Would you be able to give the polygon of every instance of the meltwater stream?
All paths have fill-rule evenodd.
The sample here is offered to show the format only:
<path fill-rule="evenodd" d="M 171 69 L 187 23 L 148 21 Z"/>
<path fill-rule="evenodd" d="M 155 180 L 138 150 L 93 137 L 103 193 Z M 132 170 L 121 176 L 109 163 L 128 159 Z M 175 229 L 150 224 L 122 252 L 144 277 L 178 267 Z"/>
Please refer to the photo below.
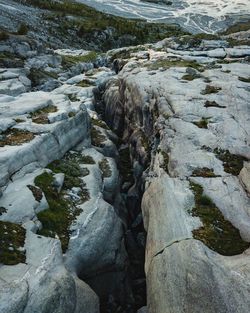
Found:
<path fill-rule="evenodd" d="M 172 0 L 172 5 L 166 5 L 150 2 L 138 0 L 77 0 L 104 12 L 130 18 L 140 18 L 155 22 L 178 23 L 187 30 L 193 33 L 199 33 L 203 32 L 210 33 L 221 31 L 236 22 L 239 21 L 250 18 L 250 0 Z"/>

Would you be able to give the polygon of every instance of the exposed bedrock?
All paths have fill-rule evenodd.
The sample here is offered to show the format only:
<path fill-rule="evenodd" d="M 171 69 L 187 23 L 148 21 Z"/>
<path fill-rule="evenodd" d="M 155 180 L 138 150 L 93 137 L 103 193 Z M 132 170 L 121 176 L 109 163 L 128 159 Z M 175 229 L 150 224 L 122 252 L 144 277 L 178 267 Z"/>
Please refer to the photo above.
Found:
<path fill-rule="evenodd" d="M 181 39 L 167 39 L 154 45 L 126 48 L 108 52 L 106 56 L 88 63 L 91 52 L 66 50 L 28 52 L 22 65 L 14 59 L 12 66 L 1 70 L 0 125 L 0 311 L 11 313 L 133 313 L 137 312 L 161 313 L 228 312 L 249 313 L 249 252 L 250 232 L 249 179 L 249 46 L 229 47 L 225 40 L 198 40 L 190 46 L 188 36 Z M 118 76 L 108 67 L 101 67 L 104 59 L 116 61 Z M 10 95 L 5 88 L 10 81 L 15 91 Z M 56 71 L 57 79 L 51 79 L 48 74 Z"/>
<path fill-rule="evenodd" d="M 249 311 L 250 254 L 249 250 L 250 234 L 250 207 L 248 178 L 249 174 L 249 83 L 247 77 L 250 68 L 247 60 L 241 59 L 241 63 L 226 61 L 215 64 L 219 58 L 230 58 L 234 53 L 226 49 L 223 56 L 216 54 L 213 47 L 193 49 L 180 52 L 174 49 L 170 41 L 160 43 L 164 46 L 164 52 L 149 51 L 128 53 L 127 63 L 116 78 L 111 79 L 95 91 L 97 111 L 103 116 L 107 123 L 121 138 L 128 143 L 136 181 L 136 195 L 144 193 L 142 203 L 143 220 L 147 235 L 145 272 L 147 279 L 147 306 L 150 313 L 205 312 L 234 312 L 245 313 Z M 240 57 L 242 51 L 233 50 Z M 128 197 L 133 191 L 133 186 L 128 192 Z"/>

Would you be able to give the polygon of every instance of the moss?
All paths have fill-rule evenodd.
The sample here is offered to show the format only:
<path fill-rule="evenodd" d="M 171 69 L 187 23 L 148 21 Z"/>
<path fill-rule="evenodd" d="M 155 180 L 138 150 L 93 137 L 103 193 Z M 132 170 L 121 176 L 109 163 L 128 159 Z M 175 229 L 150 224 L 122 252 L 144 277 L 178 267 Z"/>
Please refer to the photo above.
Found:
<path fill-rule="evenodd" d="M 28 26 L 24 23 L 20 23 L 22 24 L 20 25 L 18 30 L 17 33 L 19 35 L 26 35 L 27 34 L 29 30 Z"/>
<path fill-rule="evenodd" d="M 205 89 L 206 90 L 204 90 L 200 93 L 204 95 L 209 94 L 218 93 L 221 89 L 222 88 L 210 85 L 207 85 Z"/>
<path fill-rule="evenodd" d="M 40 69 L 31 68 L 30 72 L 27 77 L 31 80 L 32 86 L 32 87 L 36 87 L 38 86 L 44 82 L 50 79 L 58 79 L 58 75 L 56 73 L 47 71 Z"/>
<path fill-rule="evenodd" d="M 187 45 L 191 47 L 196 47 L 200 45 L 203 39 L 204 40 L 217 40 L 219 39 L 218 35 L 209 34 L 205 33 L 198 33 L 200 34 L 190 35 L 184 36 L 179 39 L 179 42 L 183 45 Z"/>
<path fill-rule="evenodd" d="M 246 83 L 250 83 L 250 77 L 246 78 L 242 77 L 238 77 L 239 80 Z"/>
<path fill-rule="evenodd" d="M 68 115 L 69 118 L 75 117 L 76 116 L 76 112 L 69 112 Z"/>
<path fill-rule="evenodd" d="M 17 119 L 14 119 L 16 123 L 20 123 L 25 122 L 25 120 L 20 118 L 15 118 Z"/>
<path fill-rule="evenodd" d="M 91 156 L 87 155 L 82 155 L 81 157 L 82 163 L 87 164 L 95 164 L 95 162 L 93 158 Z"/>
<path fill-rule="evenodd" d="M 100 127 L 104 129 L 109 130 L 109 127 L 107 125 L 104 121 L 98 119 L 92 118 L 91 121 L 93 125 Z"/>
<path fill-rule="evenodd" d="M 226 108 L 226 106 L 222 106 L 220 105 L 215 101 L 211 101 L 207 100 L 205 103 L 204 107 L 208 108 L 209 107 L 225 108 Z"/>
<path fill-rule="evenodd" d="M 82 154 L 79 152 L 74 152 L 70 151 L 72 152 L 67 153 L 64 158 L 67 160 L 70 160 L 75 163 L 78 168 L 80 164 L 95 164 L 95 162 L 91 156 L 87 156 Z"/>
<path fill-rule="evenodd" d="M 70 101 L 74 102 L 79 101 L 79 99 L 76 94 L 69 94 L 67 95 Z"/>
<path fill-rule="evenodd" d="M 0 221 L 0 263 L 2 263 L 6 265 L 15 265 L 19 263 L 25 263 L 26 258 L 24 249 L 23 248 L 25 240 L 25 229 L 19 225 L 12 223 L 8 222 Z"/>
<path fill-rule="evenodd" d="M 217 177 L 214 173 L 213 169 L 207 168 L 208 167 L 205 167 L 201 168 L 197 168 L 193 171 L 192 176 L 197 177 Z"/>
<path fill-rule="evenodd" d="M 29 188 L 33 195 L 36 200 L 36 201 L 40 202 L 42 200 L 43 196 L 42 190 L 39 188 L 32 185 L 27 185 L 28 189 Z"/>
<path fill-rule="evenodd" d="M 54 161 L 47 166 L 55 173 L 64 173 L 65 175 L 64 183 L 59 194 L 54 186 L 54 178 L 52 174 L 46 172 L 35 178 L 35 183 L 44 193 L 49 205 L 49 209 L 42 211 L 37 215 L 43 226 L 42 230 L 38 233 L 45 236 L 54 237 L 58 236 L 61 241 L 63 251 L 65 252 L 67 248 L 70 235 L 70 227 L 74 220 L 82 212 L 78 205 L 83 203 L 89 199 L 89 194 L 81 177 L 88 175 L 89 171 L 85 168 L 80 167 L 76 160 L 78 159 L 78 154 L 73 154 L 69 153 L 61 160 Z M 76 198 L 70 198 L 68 192 L 74 187 L 79 187 L 79 192 Z"/>
<path fill-rule="evenodd" d="M 163 168 L 168 175 L 169 173 L 168 167 L 169 161 L 169 156 L 167 152 L 161 150 L 160 152 L 161 152 L 163 159 L 163 163 L 161 164 L 161 168 Z"/>
<path fill-rule="evenodd" d="M 94 83 L 87 79 L 85 79 L 76 84 L 77 86 L 82 87 L 89 87 L 94 86 Z"/>
<path fill-rule="evenodd" d="M 125 61 L 126 59 L 130 59 L 132 56 L 132 54 L 141 51 L 142 51 L 146 48 L 143 46 L 137 46 L 135 47 L 128 47 L 121 49 L 120 49 L 117 51 L 110 51 L 107 53 L 111 54 L 111 61 L 114 61 L 116 59 L 121 59 Z"/>
<path fill-rule="evenodd" d="M 34 134 L 28 131 L 24 130 L 16 129 L 12 128 L 5 131 L 0 134 L 0 147 L 4 147 L 6 145 L 14 146 L 17 145 L 21 145 L 24 143 L 26 143 L 32 140 L 35 136 Z"/>
<path fill-rule="evenodd" d="M 191 81 L 195 79 L 200 78 L 200 76 L 198 75 L 190 74 L 187 74 L 183 75 L 181 79 L 189 81 Z"/>
<path fill-rule="evenodd" d="M 48 114 L 51 113 L 57 112 L 57 107 L 53 105 L 49 105 L 45 107 L 34 112 L 33 112 L 30 114 L 32 118 L 32 122 L 39 124 L 45 124 L 49 123 Z"/>
<path fill-rule="evenodd" d="M 204 195 L 202 186 L 195 183 L 190 183 L 191 188 L 194 194 L 195 200 L 195 206 L 190 213 L 195 216 L 200 218 L 203 224 L 203 226 L 197 229 L 193 230 L 193 237 L 196 239 L 201 241 L 211 249 L 223 255 L 227 255 L 228 256 L 240 254 L 250 246 L 250 244 L 242 240 L 238 230 L 228 221 L 224 217 L 220 211 L 212 201 L 210 198 Z"/>
<path fill-rule="evenodd" d="M 6 209 L 5 207 L 0 207 L 0 216 L 8 211 Z"/>
<path fill-rule="evenodd" d="M 250 40 L 248 39 L 236 38 L 238 39 L 232 38 L 227 38 L 227 40 L 229 47 L 232 47 L 244 45 L 250 45 Z"/>
<path fill-rule="evenodd" d="M 97 147 L 103 147 L 104 145 L 105 140 L 106 142 L 106 137 L 103 135 L 101 131 L 92 126 L 91 131 L 91 139 L 92 145 L 96 146 Z"/>
<path fill-rule="evenodd" d="M 78 63 L 83 63 L 94 62 L 98 56 L 98 55 L 96 52 L 92 51 L 87 54 L 78 56 L 72 55 L 63 55 L 62 58 L 62 66 L 68 68 Z"/>
<path fill-rule="evenodd" d="M 119 157 L 118 168 L 122 179 L 122 183 L 127 182 L 129 183 L 129 186 L 133 185 L 134 182 L 133 169 L 132 163 L 130 157 L 130 151 L 129 147 L 125 147 L 127 148 L 123 148 L 119 149 Z"/>
<path fill-rule="evenodd" d="M 220 39 L 218 35 L 214 34 L 204 33 L 199 33 L 191 36 L 193 36 L 193 38 L 194 38 L 202 40 L 218 40 Z"/>
<path fill-rule="evenodd" d="M 0 31 L 0 41 L 4 41 L 9 39 L 9 34 L 5 31 Z"/>
<path fill-rule="evenodd" d="M 167 68 L 176 67 L 190 67 L 200 71 L 204 70 L 203 69 L 203 67 L 198 63 L 194 61 L 177 60 L 176 59 L 172 60 L 168 59 L 159 59 L 153 63 L 147 64 L 147 69 L 150 70 L 156 70 L 160 68 L 169 69 Z"/>
<path fill-rule="evenodd" d="M 240 22 L 233 25 L 229 27 L 228 28 L 228 29 L 221 34 L 226 35 L 242 31 L 246 31 L 250 29 L 250 21 L 245 21 L 247 22 Z"/>
<path fill-rule="evenodd" d="M 208 127 L 208 123 L 209 119 L 207 118 L 201 117 L 203 118 L 199 121 L 195 122 L 192 123 L 195 124 L 197 127 L 207 129 Z"/>
<path fill-rule="evenodd" d="M 240 172 L 244 165 L 244 161 L 248 161 L 247 160 L 245 157 L 238 155 L 232 154 L 227 150 L 216 148 L 214 151 L 215 154 L 217 158 L 221 160 L 223 162 L 224 170 L 224 171 L 233 175 L 239 175 Z"/>
<path fill-rule="evenodd" d="M 0 67 L 6 68 L 4 67 L 11 68 L 20 67 L 24 67 L 24 59 L 19 56 L 16 55 L 16 54 L 9 52 L 0 52 Z"/>
<path fill-rule="evenodd" d="M 88 169 L 80 167 L 79 163 L 70 154 L 67 154 L 63 159 L 54 161 L 55 162 L 50 163 L 47 167 L 55 173 L 63 173 L 65 174 L 64 185 L 64 189 L 70 190 L 74 187 L 83 187 L 83 183 L 81 177 L 87 176 L 89 173 Z"/>
<path fill-rule="evenodd" d="M 109 164 L 108 160 L 105 158 L 99 162 L 99 167 L 102 172 L 104 178 L 111 177 L 112 173 L 112 171 Z"/>
<path fill-rule="evenodd" d="M 56 189 L 53 186 L 53 182 L 54 180 L 53 175 L 46 172 L 35 178 L 35 184 L 43 190 L 49 206 L 49 209 L 43 211 L 37 214 L 38 219 L 39 219 L 43 226 L 42 230 L 39 231 L 39 234 L 46 236 L 55 238 L 56 235 L 60 238 L 62 246 L 63 251 L 66 251 L 69 239 L 69 227 L 72 221 L 72 215 L 70 215 L 70 205 L 69 201 L 64 198 L 61 194 L 57 193 Z"/>
<path fill-rule="evenodd" d="M 145 150 L 145 152 L 149 153 L 150 151 L 150 143 L 148 138 L 145 134 L 145 133 L 141 131 L 140 134 L 141 134 L 140 138 L 141 144 L 144 148 Z"/>

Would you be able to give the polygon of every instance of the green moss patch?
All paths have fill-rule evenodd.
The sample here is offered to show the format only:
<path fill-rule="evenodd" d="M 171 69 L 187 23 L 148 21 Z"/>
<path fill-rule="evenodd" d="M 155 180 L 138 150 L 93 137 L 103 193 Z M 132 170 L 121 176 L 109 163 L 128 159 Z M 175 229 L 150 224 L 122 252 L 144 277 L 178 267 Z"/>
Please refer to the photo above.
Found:
<path fill-rule="evenodd" d="M 78 160 L 77 158 L 69 153 L 63 159 L 54 161 L 55 162 L 50 163 L 47 167 L 55 173 L 63 173 L 65 174 L 64 185 L 64 189 L 70 190 L 74 187 L 83 187 L 83 183 L 81 177 L 87 176 L 89 173 L 89 169 L 80 167 Z"/>
<path fill-rule="evenodd" d="M 25 263 L 26 257 L 24 249 L 23 249 L 25 241 L 25 229 L 19 225 L 13 223 L 0 221 L 0 263 L 2 263 L 6 265 L 15 265 L 19 263 Z"/>
<path fill-rule="evenodd" d="M 16 55 L 16 54 L 9 52 L 0 52 L 0 67 L 6 68 L 4 67 L 11 68 L 20 67 L 24 67 L 24 59 L 19 56 Z"/>
<path fill-rule="evenodd" d="M 192 80 L 200 78 L 202 76 L 195 74 L 186 74 L 184 75 L 183 75 L 181 79 L 183 80 L 192 81 Z"/>
<path fill-rule="evenodd" d="M 47 107 L 40 109 L 30 114 L 32 118 L 32 122 L 39 124 L 47 124 L 49 123 L 48 114 L 51 113 L 57 112 L 57 107 L 53 105 L 48 105 Z"/>
<path fill-rule="evenodd" d="M 82 155 L 81 157 L 82 163 L 87 164 L 95 164 L 95 160 L 90 156 L 86 155 Z"/>
<path fill-rule="evenodd" d="M 16 123 L 21 123 L 25 122 L 25 120 L 20 118 L 16 118 L 14 119 Z"/>
<path fill-rule="evenodd" d="M 207 168 L 208 167 L 205 167 L 201 168 L 197 168 L 193 171 L 192 176 L 197 177 L 217 177 L 214 173 L 213 169 Z"/>
<path fill-rule="evenodd" d="M 93 118 L 92 117 L 91 121 L 93 125 L 100 127 L 104 129 L 109 130 L 109 128 L 106 123 L 102 120 L 97 119 Z"/>
<path fill-rule="evenodd" d="M 168 166 L 169 162 L 169 156 L 167 152 L 161 150 L 161 152 L 163 159 L 163 163 L 161 164 L 161 168 L 163 168 L 166 173 L 169 174 Z"/>
<path fill-rule="evenodd" d="M 190 35 L 184 36 L 179 39 L 180 44 L 184 45 L 188 45 L 190 47 L 198 47 L 202 42 L 202 40 L 218 40 L 219 38 L 219 36 L 217 35 L 202 33 L 198 33 L 200 34 Z"/>
<path fill-rule="evenodd" d="M 149 153 L 150 151 L 150 142 L 148 138 L 145 134 L 145 133 L 141 131 L 140 134 L 140 138 L 141 144 L 144 148 L 146 153 Z"/>
<path fill-rule="evenodd" d="M 0 216 L 8 211 L 6 209 L 5 207 L 0 207 Z"/>
<path fill-rule="evenodd" d="M 54 72 L 48 71 L 42 70 L 44 69 L 39 69 L 31 68 L 29 75 L 28 73 L 28 77 L 31 81 L 32 85 L 32 87 L 36 87 L 50 79 L 58 79 L 58 75 Z"/>
<path fill-rule="evenodd" d="M 214 151 L 215 154 L 217 158 L 221 160 L 223 162 L 224 170 L 224 171 L 233 175 L 239 175 L 240 172 L 244 165 L 244 161 L 248 161 L 247 160 L 245 157 L 238 155 L 232 154 L 227 150 L 216 148 Z"/>
<path fill-rule="evenodd" d="M 4 31 L 0 31 L 0 41 L 4 41 L 9 39 L 9 35 L 8 32 Z"/>
<path fill-rule="evenodd" d="M 250 83 L 250 77 L 246 78 L 242 77 L 238 77 L 239 80 L 246 83 Z"/>
<path fill-rule="evenodd" d="M 208 118 L 201 117 L 203 118 L 199 121 L 195 122 L 192 123 L 195 124 L 197 127 L 206 129 L 208 128 L 208 124 L 209 120 Z"/>
<path fill-rule="evenodd" d="M 76 116 L 76 112 L 69 112 L 68 115 L 69 118 L 75 117 Z"/>
<path fill-rule="evenodd" d="M 97 147 L 104 147 L 104 142 L 106 141 L 106 137 L 102 134 L 102 132 L 93 126 L 92 125 L 91 132 L 91 139 L 92 145 L 96 146 Z"/>
<path fill-rule="evenodd" d="M 98 56 L 99 55 L 95 52 L 93 51 L 83 55 L 78 55 L 80 56 L 72 55 L 63 55 L 62 58 L 62 66 L 68 68 L 78 63 L 85 63 L 94 62 Z"/>
<path fill-rule="evenodd" d="M 52 170 L 55 173 L 64 173 L 65 175 L 64 183 L 60 192 L 58 192 L 54 185 L 54 177 L 52 173 L 48 173 L 46 172 L 35 178 L 35 185 L 40 188 L 44 193 L 49 205 L 48 209 L 39 213 L 38 212 L 38 217 L 41 222 L 43 227 L 39 234 L 55 238 L 57 235 L 61 241 L 63 253 L 67 250 L 69 239 L 71 234 L 70 227 L 76 218 L 81 212 L 79 205 L 89 200 L 89 195 L 88 191 L 85 187 L 86 185 L 81 178 L 89 174 L 88 169 L 81 167 L 78 162 L 82 159 L 80 153 L 69 153 L 61 160 L 57 160 L 48 165 L 48 168 Z M 79 190 L 73 199 L 69 194 L 69 193 L 73 187 L 78 188 Z"/>
<path fill-rule="evenodd" d="M 214 86 L 210 85 L 207 85 L 205 89 L 200 93 L 204 95 L 208 94 L 212 94 L 217 93 L 222 89 L 219 87 Z"/>
<path fill-rule="evenodd" d="M 104 178 L 111 177 L 112 173 L 112 171 L 109 164 L 108 160 L 105 158 L 99 162 L 99 167 L 102 172 Z"/>
<path fill-rule="evenodd" d="M 35 136 L 34 134 L 28 131 L 24 130 L 17 129 L 11 128 L 13 129 L 9 129 L 6 131 L 1 133 L 0 136 L 0 147 L 4 147 L 6 145 L 14 146 L 19 145 L 23 145 L 21 144 L 26 143 L 32 140 Z"/>
<path fill-rule="evenodd" d="M 229 27 L 228 28 L 228 29 L 221 34 L 226 35 L 239 32 L 244 31 L 246 31 L 250 29 L 250 21 L 245 21 L 247 22 L 240 22 L 233 25 Z"/>
<path fill-rule="evenodd" d="M 177 60 L 176 59 L 172 60 L 168 59 L 160 59 L 152 63 L 148 64 L 147 67 L 148 70 L 156 70 L 160 68 L 167 69 L 173 67 L 190 67 L 195 69 L 199 71 L 203 71 L 203 67 L 198 63 L 194 61 Z"/>
<path fill-rule="evenodd" d="M 215 101 L 211 101 L 207 100 L 205 103 L 204 107 L 208 108 L 209 107 L 225 108 L 226 108 L 226 106 L 222 106 L 220 105 Z"/>
<path fill-rule="evenodd" d="M 226 220 L 220 211 L 212 201 L 210 198 L 204 195 L 202 186 L 194 183 L 190 183 L 190 185 L 195 197 L 195 206 L 190 213 L 194 216 L 199 217 L 204 225 L 198 229 L 193 230 L 193 237 L 196 239 L 201 241 L 211 249 L 223 255 L 227 255 L 228 256 L 240 254 L 246 250 L 250 245 L 248 242 L 243 241 L 240 235 L 239 230 L 234 227 L 230 222 Z"/>
<path fill-rule="evenodd" d="M 72 93 L 74 94 L 69 94 L 67 95 L 70 101 L 74 102 L 79 101 L 79 99 L 76 94 Z"/>
<path fill-rule="evenodd" d="M 85 88 L 83 87 L 90 87 L 96 85 L 94 83 L 87 79 L 85 79 L 83 80 L 75 85 L 77 85 L 77 86 Z"/>
<path fill-rule="evenodd" d="M 28 26 L 24 23 L 21 23 L 18 29 L 17 34 L 20 35 L 25 35 L 27 34 L 29 30 Z"/>

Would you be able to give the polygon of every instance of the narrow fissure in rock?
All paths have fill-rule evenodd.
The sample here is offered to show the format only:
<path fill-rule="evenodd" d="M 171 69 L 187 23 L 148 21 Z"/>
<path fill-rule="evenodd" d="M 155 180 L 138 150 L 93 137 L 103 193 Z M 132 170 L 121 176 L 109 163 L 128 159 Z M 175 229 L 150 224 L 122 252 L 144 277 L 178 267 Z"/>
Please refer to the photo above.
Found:
<path fill-rule="evenodd" d="M 125 268 L 120 271 L 114 272 L 108 269 L 104 272 L 100 273 L 96 273 L 96 277 L 80 277 L 96 292 L 100 299 L 100 313 L 135 313 L 137 310 L 146 305 L 146 281 L 144 269 L 145 257 L 146 234 L 144 229 L 141 210 L 141 200 L 143 193 L 143 184 L 140 178 L 138 183 L 133 177 L 133 172 L 129 149 L 126 144 L 122 143 L 117 146 L 119 153 L 119 158 L 117 163 L 120 174 L 120 182 L 121 186 L 120 191 L 122 199 L 123 207 L 116 207 L 116 211 L 123 222 L 124 235 L 123 240 L 127 255 Z"/>
<path fill-rule="evenodd" d="M 111 130 L 117 135 L 116 146 L 119 155 L 116 160 L 120 178 L 120 200 L 112 204 L 123 223 L 123 227 L 124 235 L 122 240 L 122 244 L 125 248 L 127 257 L 124 268 L 119 269 L 115 271 L 111 268 L 96 274 L 95 276 L 87 277 L 80 274 L 79 277 L 88 284 L 96 293 L 99 297 L 100 301 L 100 313 L 136 313 L 141 307 L 146 306 L 146 280 L 144 268 L 145 260 L 146 233 L 144 229 L 141 208 L 141 202 L 144 190 L 144 183 L 142 175 L 144 168 L 140 163 L 133 158 L 135 152 L 131 148 L 131 144 L 122 138 L 120 133 L 112 129 L 112 125 L 106 121 L 103 114 L 99 114 L 100 119 L 99 123 L 107 122 Z M 95 97 L 101 99 L 100 89 L 96 88 Z"/>

